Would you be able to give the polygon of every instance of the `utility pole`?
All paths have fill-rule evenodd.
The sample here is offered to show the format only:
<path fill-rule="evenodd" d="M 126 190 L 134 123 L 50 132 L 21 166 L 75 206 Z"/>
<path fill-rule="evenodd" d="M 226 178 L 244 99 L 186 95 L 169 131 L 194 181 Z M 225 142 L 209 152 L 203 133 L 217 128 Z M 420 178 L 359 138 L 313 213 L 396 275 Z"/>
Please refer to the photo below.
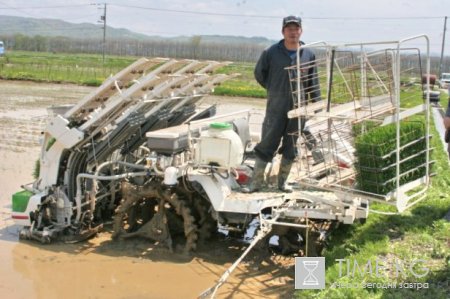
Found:
<path fill-rule="evenodd" d="M 447 20 L 447 16 L 445 16 L 444 25 L 443 35 L 442 42 L 441 54 L 440 58 L 439 69 L 438 77 L 440 78 L 440 76 L 442 72 L 443 57 L 444 53 L 445 42 L 446 30 Z"/>
<path fill-rule="evenodd" d="M 99 22 L 103 24 L 103 36 L 102 51 L 103 65 L 105 61 L 105 57 L 106 39 L 106 30 L 107 22 L 106 24 L 107 17 L 106 19 L 107 13 L 107 3 L 103 3 L 103 15 L 101 15 Z"/>

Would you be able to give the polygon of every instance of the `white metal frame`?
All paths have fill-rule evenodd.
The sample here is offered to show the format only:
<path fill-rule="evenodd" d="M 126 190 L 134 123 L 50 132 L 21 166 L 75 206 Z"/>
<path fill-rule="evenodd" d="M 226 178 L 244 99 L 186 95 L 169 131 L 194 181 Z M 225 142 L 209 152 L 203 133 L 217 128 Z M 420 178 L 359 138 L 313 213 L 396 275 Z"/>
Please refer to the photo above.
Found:
<path fill-rule="evenodd" d="M 383 125 L 390 123 L 395 123 L 396 127 L 396 187 L 394 191 L 382 196 L 368 192 L 364 192 L 336 184 L 328 186 L 324 189 L 332 190 L 336 188 L 350 192 L 356 192 L 363 197 L 373 201 L 383 202 L 395 206 L 399 212 L 401 212 L 417 203 L 424 198 L 429 185 L 430 146 L 429 141 L 430 131 L 429 133 L 430 113 L 429 92 L 426 92 L 426 98 L 425 103 L 406 110 L 400 109 L 400 60 L 402 48 L 404 44 L 411 41 L 424 40 L 424 46 L 426 46 L 426 74 L 430 73 L 429 38 L 425 35 L 419 35 L 395 41 L 367 42 L 359 43 L 352 43 L 340 45 L 330 45 L 324 42 L 319 42 L 305 45 L 300 48 L 322 49 L 326 49 L 327 67 L 327 96 L 329 93 L 328 87 L 331 79 L 330 73 L 332 61 L 332 57 L 331 53 L 337 49 L 344 49 L 357 47 L 360 51 L 361 71 L 361 95 L 363 98 L 368 97 L 366 89 L 366 70 L 364 66 L 368 56 L 372 55 L 376 52 L 365 52 L 366 47 L 381 46 L 387 46 L 392 56 L 393 62 L 394 91 L 392 95 L 394 99 L 393 104 L 394 113 L 384 119 Z M 426 165 L 426 173 L 424 177 L 404 185 L 400 185 L 400 152 L 401 148 L 400 143 L 400 121 L 405 118 L 418 113 L 425 113 Z M 297 76 L 297 102 L 298 108 L 289 112 L 288 117 L 293 118 L 298 117 L 300 129 L 300 116 L 307 117 L 310 121 L 328 119 L 340 119 L 357 120 L 359 117 L 356 112 L 361 105 L 356 102 L 341 105 L 336 107 L 330 111 L 321 112 L 315 114 L 311 112 L 317 109 L 317 105 L 323 107 L 326 102 L 329 101 L 328 97 L 317 104 L 313 103 L 310 108 L 302 104 L 301 93 L 302 86 L 300 76 Z M 297 73 L 300 73 L 301 58 L 299 48 L 297 52 Z M 407 193 L 420 185 L 424 186 L 421 190 L 408 195 Z M 427 88 L 429 88 L 429 78 L 427 75 Z M 365 118 L 364 112 L 360 118 Z M 380 114 L 386 111 L 380 110 Z M 376 72 L 372 67 L 371 71 Z M 347 104 L 347 108 L 342 108 Z M 386 86 L 383 87 L 387 90 Z"/>

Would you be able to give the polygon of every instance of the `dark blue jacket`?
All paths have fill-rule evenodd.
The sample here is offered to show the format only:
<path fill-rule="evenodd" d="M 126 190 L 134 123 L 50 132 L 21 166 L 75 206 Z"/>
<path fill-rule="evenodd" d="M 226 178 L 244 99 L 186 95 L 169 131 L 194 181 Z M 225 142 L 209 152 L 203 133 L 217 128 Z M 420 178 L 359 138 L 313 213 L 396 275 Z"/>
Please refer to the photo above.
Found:
<path fill-rule="evenodd" d="M 284 45 L 284 40 L 280 40 L 279 42 L 269 47 L 263 51 L 256 65 L 254 72 L 255 78 L 259 84 L 267 90 L 267 96 L 268 100 L 266 110 L 266 114 L 278 114 L 287 116 L 287 112 L 293 108 L 293 99 L 290 85 L 288 72 L 285 68 L 296 63 L 289 55 L 288 51 Z M 306 96 L 305 100 L 320 101 L 320 90 L 314 53 L 308 48 L 300 49 L 300 55 L 303 83 L 302 87 Z"/>

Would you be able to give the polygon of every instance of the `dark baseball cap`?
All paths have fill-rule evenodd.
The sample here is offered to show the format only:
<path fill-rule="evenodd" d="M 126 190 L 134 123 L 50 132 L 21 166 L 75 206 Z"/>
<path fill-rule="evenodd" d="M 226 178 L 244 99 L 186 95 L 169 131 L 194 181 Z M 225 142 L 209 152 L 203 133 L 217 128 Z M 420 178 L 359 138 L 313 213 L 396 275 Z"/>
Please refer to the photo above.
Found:
<path fill-rule="evenodd" d="M 301 18 L 296 16 L 291 15 L 284 18 L 283 17 L 282 28 L 283 28 L 287 26 L 289 24 L 296 24 L 301 27 Z"/>

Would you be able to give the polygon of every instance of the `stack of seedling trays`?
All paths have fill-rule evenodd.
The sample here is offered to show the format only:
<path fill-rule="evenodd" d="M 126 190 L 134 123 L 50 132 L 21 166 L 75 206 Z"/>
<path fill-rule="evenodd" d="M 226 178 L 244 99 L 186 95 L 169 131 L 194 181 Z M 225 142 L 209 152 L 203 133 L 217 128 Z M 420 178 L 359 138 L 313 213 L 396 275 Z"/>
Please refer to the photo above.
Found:
<path fill-rule="evenodd" d="M 397 159 L 396 124 L 389 125 L 372 128 L 370 131 L 355 138 L 356 161 L 355 165 L 357 189 L 363 191 L 381 195 L 386 195 L 397 188 Z M 425 133 L 425 125 L 421 122 L 403 121 L 400 125 L 400 186 L 422 177 L 426 175 L 426 155 L 427 151 Z"/>

